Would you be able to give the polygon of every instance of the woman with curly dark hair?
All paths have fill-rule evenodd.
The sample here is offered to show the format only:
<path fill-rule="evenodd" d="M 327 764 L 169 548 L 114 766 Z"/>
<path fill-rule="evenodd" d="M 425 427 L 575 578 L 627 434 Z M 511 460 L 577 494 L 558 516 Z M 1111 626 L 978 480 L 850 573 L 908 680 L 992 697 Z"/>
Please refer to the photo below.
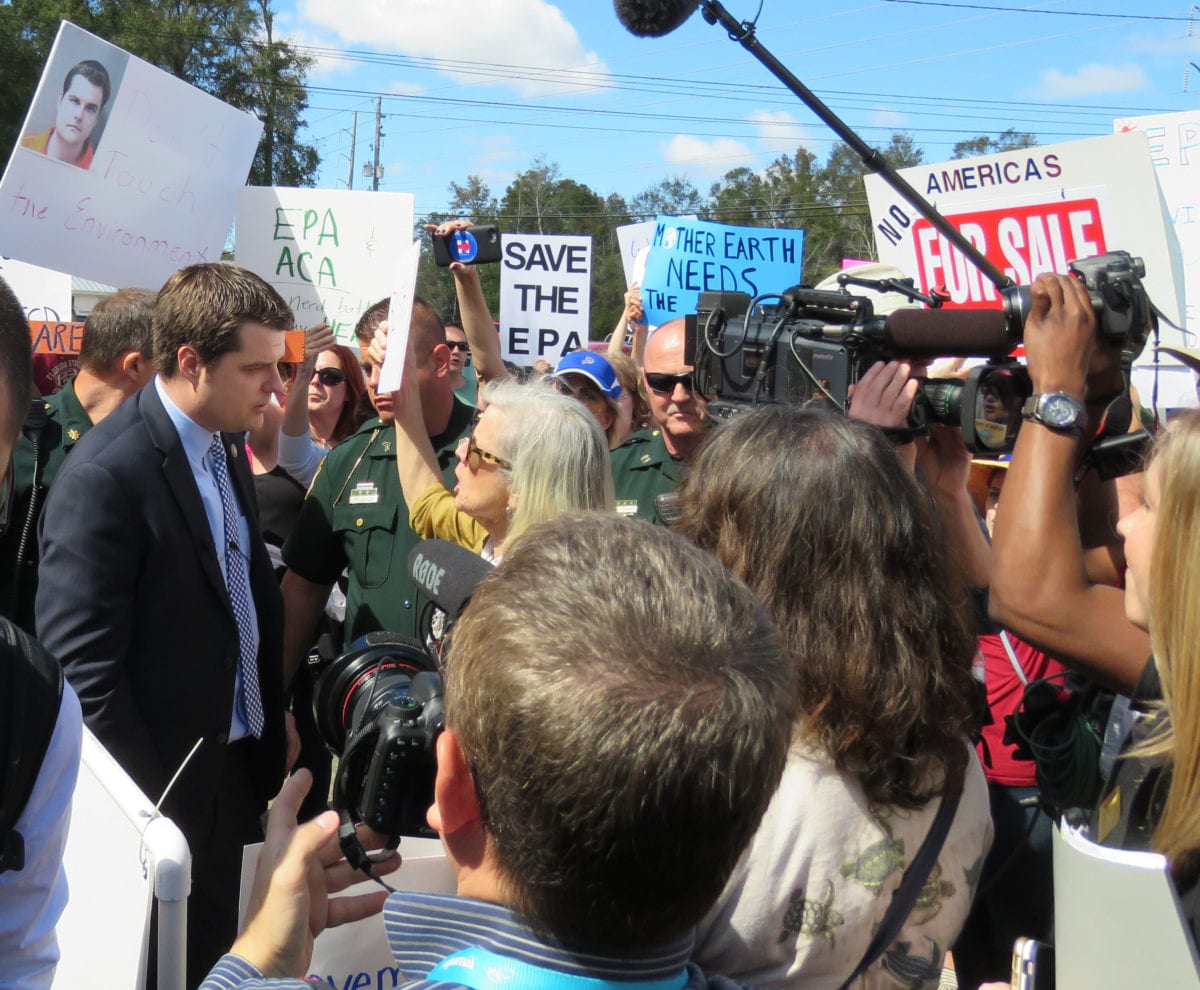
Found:
<path fill-rule="evenodd" d="M 714 554 L 756 593 L 780 628 L 795 665 L 795 688 L 802 710 L 787 770 L 761 828 L 718 903 L 699 930 L 695 962 L 749 985 L 839 987 L 861 960 L 906 866 L 927 836 L 943 795 L 962 795 L 943 848 L 900 933 L 856 987 L 936 986 L 944 955 L 965 918 L 991 834 L 986 785 L 969 741 L 974 725 L 971 665 L 975 648 L 965 591 L 955 580 L 933 506 L 879 429 L 832 414 L 776 405 L 744 414 L 715 432 L 682 487 L 680 532 Z"/>

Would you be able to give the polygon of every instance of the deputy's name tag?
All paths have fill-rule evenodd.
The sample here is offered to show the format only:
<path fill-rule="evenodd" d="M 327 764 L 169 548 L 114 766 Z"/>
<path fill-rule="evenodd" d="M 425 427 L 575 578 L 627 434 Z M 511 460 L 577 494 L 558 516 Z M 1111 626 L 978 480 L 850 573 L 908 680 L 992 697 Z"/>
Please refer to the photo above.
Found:
<path fill-rule="evenodd" d="M 637 500 L 619 500 L 615 503 L 618 514 L 625 516 L 635 516 L 638 509 L 638 504 Z"/>
<path fill-rule="evenodd" d="M 350 492 L 347 504 L 375 504 L 379 502 L 379 492 L 374 482 L 369 480 L 357 482 Z"/>

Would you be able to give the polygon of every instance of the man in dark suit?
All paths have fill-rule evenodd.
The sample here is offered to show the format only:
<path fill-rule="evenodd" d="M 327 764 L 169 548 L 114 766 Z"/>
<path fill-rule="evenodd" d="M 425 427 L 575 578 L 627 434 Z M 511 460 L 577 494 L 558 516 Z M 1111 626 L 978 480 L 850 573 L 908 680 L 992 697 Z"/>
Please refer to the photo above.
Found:
<path fill-rule="evenodd" d="M 189 902 L 189 985 L 196 985 L 235 930 L 241 845 L 261 839 L 260 816 L 286 769 L 281 664 L 282 604 L 258 525 L 252 480 L 245 458 L 244 432 L 260 425 L 271 396 L 283 388 L 277 369 L 293 315 L 274 289 L 250 272 L 223 264 L 201 264 L 174 273 L 157 296 L 153 314 L 153 357 L 159 376 L 81 439 L 52 487 L 41 525 L 41 564 L 36 617 L 47 648 L 60 659 L 80 699 L 86 723 L 151 799 L 157 801 L 180 771 L 161 809 L 181 826 L 192 850 L 192 892 Z"/>

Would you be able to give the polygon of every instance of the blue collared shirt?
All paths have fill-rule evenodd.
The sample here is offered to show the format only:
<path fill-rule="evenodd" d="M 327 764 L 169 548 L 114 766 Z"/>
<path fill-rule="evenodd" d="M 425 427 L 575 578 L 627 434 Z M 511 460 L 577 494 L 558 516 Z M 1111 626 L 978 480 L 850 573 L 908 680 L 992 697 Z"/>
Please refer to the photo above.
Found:
<path fill-rule="evenodd" d="M 473 946 L 565 975 L 625 983 L 668 979 L 686 968 L 688 981 L 683 990 L 727 990 L 737 985 L 721 977 L 706 977 L 696 966 L 687 964 L 694 943 L 691 935 L 652 951 L 639 953 L 635 958 L 604 954 L 584 954 L 553 943 L 530 928 L 519 916 L 502 906 L 467 898 L 399 891 L 388 896 L 383 915 L 388 938 L 405 990 L 451 990 L 462 985 L 424 979 L 436 964 L 453 953 Z M 201 986 L 201 990 L 311 989 L 314 984 L 295 979 L 267 980 L 252 966 L 236 956 L 226 955 L 219 961 Z"/>
<path fill-rule="evenodd" d="M 165 410 L 179 436 L 199 492 L 215 548 L 225 548 L 231 539 L 225 532 L 223 507 L 212 466 L 210 449 L 214 435 L 187 416 L 172 400 L 162 385 L 161 378 L 155 375 L 154 385 Z M 253 595 L 249 569 L 250 528 L 239 503 L 238 509 L 237 532 L 231 536 L 240 551 L 234 555 L 244 572 L 246 589 L 251 598 L 249 614 L 254 655 L 258 653 L 260 638 L 257 613 L 253 605 Z M 248 727 L 240 714 L 236 700 L 232 707 L 229 742 L 248 735 Z M 219 549 L 215 554 L 223 577 L 228 585 L 226 553 Z M 242 682 L 240 667 L 235 667 L 235 686 L 234 699 L 241 698 Z"/>

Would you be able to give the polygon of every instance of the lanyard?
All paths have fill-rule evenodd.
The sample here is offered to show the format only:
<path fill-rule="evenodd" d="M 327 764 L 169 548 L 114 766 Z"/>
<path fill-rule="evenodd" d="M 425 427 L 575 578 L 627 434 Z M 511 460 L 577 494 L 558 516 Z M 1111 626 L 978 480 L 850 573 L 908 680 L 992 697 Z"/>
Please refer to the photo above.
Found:
<path fill-rule="evenodd" d="M 682 990 L 688 980 L 686 968 L 670 978 L 647 981 L 614 981 L 562 973 L 494 953 L 479 947 L 473 946 L 455 953 L 438 963 L 427 976 L 427 980 L 459 984 L 477 990 Z"/>

